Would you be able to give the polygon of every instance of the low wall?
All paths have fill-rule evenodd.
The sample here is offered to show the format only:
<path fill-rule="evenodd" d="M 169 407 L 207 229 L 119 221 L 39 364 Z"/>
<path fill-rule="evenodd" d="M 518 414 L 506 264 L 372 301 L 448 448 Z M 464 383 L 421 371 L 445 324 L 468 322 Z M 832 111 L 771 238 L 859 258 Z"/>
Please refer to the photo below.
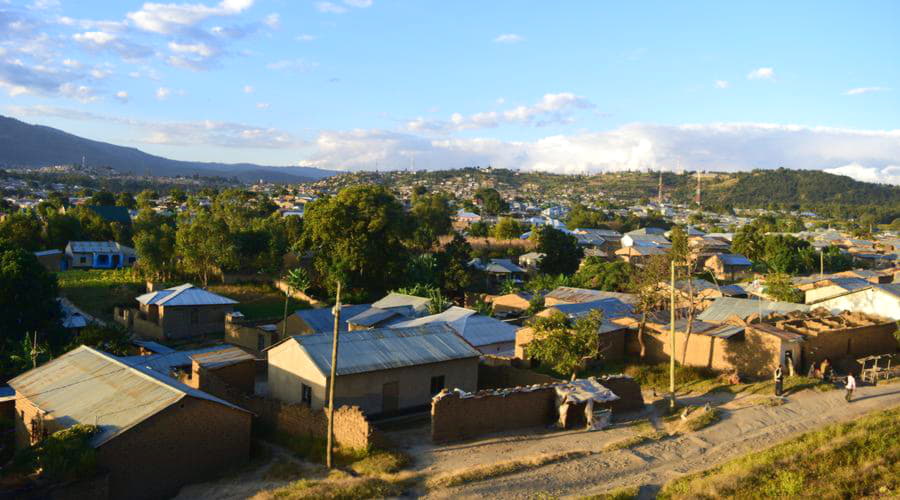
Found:
<path fill-rule="evenodd" d="M 518 368 L 508 363 L 504 364 L 486 364 L 483 361 L 478 368 L 478 390 L 485 389 L 506 388 L 539 384 L 557 383 L 559 380 L 547 375 L 541 374 L 530 370 Z"/>
<path fill-rule="evenodd" d="M 300 291 L 291 289 L 290 292 L 291 297 L 308 302 L 313 308 L 320 308 L 327 307 L 329 304 L 314 298 Z M 284 292 L 289 289 L 287 283 L 280 279 L 273 281 L 273 285 L 280 291 Z"/>
<path fill-rule="evenodd" d="M 444 392 L 432 399 L 432 441 L 439 443 L 468 439 L 497 432 L 535 427 L 547 426 L 557 421 L 556 386 L 561 383 L 555 383 L 500 390 L 486 390 L 464 395 L 457 392 Z M 632 378 L 625 376 L 597 378 L 601 384 L 621 398 L 617 401 L 597 405 L 602 408 L 609 408 L 615 417 L 626 412 L 643 410 L 644 404 L 639 384 Z"/>
<path fill-rule="evenodd" d="M 205 391 L 250 411 L 255 414 L 255 423 L 292 436 L 327 438 L 327 415 L 324 409 L 314 410 L 305 405 L 284 403 L 278 400 L 252 395 L 247 395 L 232 387 L 207 371 L 204 379 L 199 383 Z M 379 443 L 379 436 L 358 407 L 343 406 L 335 410 L 334 421 L 334 433 L 335 441 L 339 446 L 354 449 L 368 449 Z"/>

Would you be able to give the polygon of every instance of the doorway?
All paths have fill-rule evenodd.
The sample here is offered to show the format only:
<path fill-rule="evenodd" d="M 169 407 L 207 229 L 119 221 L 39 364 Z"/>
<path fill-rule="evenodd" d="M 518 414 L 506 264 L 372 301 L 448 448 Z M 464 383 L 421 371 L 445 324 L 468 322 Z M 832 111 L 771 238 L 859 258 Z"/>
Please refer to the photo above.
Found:
<path fill-rule="evenodd" d="M 382 401 L 382 413 L 396 412 L 399 408 L 399 386 L 398 382 L 391 382 L 383 384 Z"/>

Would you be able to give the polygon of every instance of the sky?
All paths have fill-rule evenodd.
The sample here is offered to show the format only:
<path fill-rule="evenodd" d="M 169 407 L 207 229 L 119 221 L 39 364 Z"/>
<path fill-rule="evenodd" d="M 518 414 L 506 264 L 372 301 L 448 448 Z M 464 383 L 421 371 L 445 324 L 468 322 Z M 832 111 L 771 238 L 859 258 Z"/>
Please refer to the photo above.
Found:
<path fill-rule="evenodd" d="M 585 173 L 639 169 L 727 171 L 778 167 L 820 169 L 868 181 L 900 184 L 900 1 L 689 2 L 575 2 L 379 0 L 232 0 L 165 3 L 95 0 L 0 0 L 0 114 L 176 159 L 309 166 L 341 170 L 436 169 L 478 165 L 569 173 Z"/>

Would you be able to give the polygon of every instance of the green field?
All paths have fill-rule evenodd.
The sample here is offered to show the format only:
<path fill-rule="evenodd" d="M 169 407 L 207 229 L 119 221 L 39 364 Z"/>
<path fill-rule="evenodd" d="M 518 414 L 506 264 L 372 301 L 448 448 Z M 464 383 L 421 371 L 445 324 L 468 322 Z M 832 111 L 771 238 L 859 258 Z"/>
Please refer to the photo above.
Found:
<path fill-rule="evenodd" d="M 689 475 L 668 483 L 657 498 L 863 498 L 867 497 L 898 498 L 900 492 L 900 407 L 891 410 L 874 413 L 851 422 L 832 425 L 762 451 L 748 454 L 707 471 Z"/>
<path fill-rule="evenodd" d="M 277 318 L 283 317 L 285 295 L 269 283 L 241 283 L 237 284 L 218 284 L 209 286 L 207 290 L 228 297 L 239 302 L 235 308 L 251 320 Z M 291 298 L 288 307 L 289 314 L 298 309 L 305 309 L 311 306 L 306 302 Z"/>
<path fill-rule="evenodd" d="M 57 273 L 58 282 L 61 295 L 67 298 L 84 311 L 105 321 L 113 321 L 113 307 L 117 305 L 135 306 L 134 298 L 145 291 L 145 282 L 129 269 L 121 270 L 71 270 Z"/>

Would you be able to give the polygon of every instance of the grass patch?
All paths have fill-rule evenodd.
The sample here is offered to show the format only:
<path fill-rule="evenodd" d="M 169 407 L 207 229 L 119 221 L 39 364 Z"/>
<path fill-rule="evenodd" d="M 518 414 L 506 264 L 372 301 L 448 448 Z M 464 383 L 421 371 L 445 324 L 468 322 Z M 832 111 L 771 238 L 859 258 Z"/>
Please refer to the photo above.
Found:
<path fill-rule="evenodd" d="M 453 472 L 432 478 L 426 482 L 426 486 L 431 489 L 456 486 L 516 473 L 550 464 L 588 456 L 592 452 L 580 450 L 574 451 L 539 455 L 527 458 L 496 463 L 491 465 L 469 468 L 461 471 Z"/>
<path fill-rule="evenodd" d="M 304 467 L 299 463 L 281 458 L 271 465 L 264 475 L 264 479 L 269 480 L 276 480 L 280 481 L 295 480 L 304 472 Z"/>
<path fill-rule="evenodd" d="M 285 294 L 276 288 L 270 283 L 264 282 L 260 283 L 254 282 L 247 283 L 209 285 L 209 291 L 231 298 L 239 302 L 235 309 L 241 312 L 247 319 L 252 320 L 275 318 L 282 318 L 284 313 L 284 304 Z M 299 309 L 306 309 L 311 307 L 307 302 L 291 298 L 288 305 L 288 314 Z"/>
<path fill-rule="evenodd" d="M 359 474 L 372 476 L 396 473 L 402 469 L 410 463 L 410 457 L 403 453 L 395 451 L 377 450 L 370 453 L 366 456 L 350 465 L 350 469 Z"/>
<path fill-rule="evenodd" d="M 653 427 L 650 423 L 646 422 L 637 427 L 635 434 L 625 439 L 611 443 L 605 446 L 603 451 L 607 452 L 624 449 L 629 449 L 647 443 L 659 441 L 669 436 L 666 432 L 657 430 Z"/>
<path fill-rule="evenodd" d="M 328 479 L 320 480 L 301 479 L 279 488 L 259 493 L 251 498 L 255 500 L 280 499 L 331 499 L 350 500 L 393 497 L 401 495 L 406 487 L 408 482 L 399 479 L 395 480 L 365 477 L 355 478 L 340 474 L 331 474 Z"/>
<path fill-rule="evenodd" d="M 56 273 L 61 295 L 89 314 L 105 321 L 113 322 L 113 308 L 120 305 L 131 307 L 136 306 L 135 297 L 145 291 L 145 282 L 135 273 L 129 269 L 120 269 L 116 270 L 70 270 Z"/>
<path fill-rule="evenodd" d="M 684 423 L 686 428 L 692 431 L 697 431 L 709 426 L 721 419 L 721 410 L 714 408 L 710 408 L 704 411 L 695 411 L 693 415 L 689 415 L 687 419 Z"/>
<path fill-rule="evenodd" d="M 632 500 L 638 497 L 640 486 L 630 486 L 628 487 L 621 487 L 608 492 L 581 498 L 580 500 Z"/>
<path fill-rule="evenodd" d="M 762 451 L 751 453 L 709 470 L 680 478 L 667 484 L 657 498 L 741 498 L 815 496 L 821 498 L 897 497 L 900 493 L 900 419 L 900 408 L 874 413 L 851 422 L 832 425 Z"/>

